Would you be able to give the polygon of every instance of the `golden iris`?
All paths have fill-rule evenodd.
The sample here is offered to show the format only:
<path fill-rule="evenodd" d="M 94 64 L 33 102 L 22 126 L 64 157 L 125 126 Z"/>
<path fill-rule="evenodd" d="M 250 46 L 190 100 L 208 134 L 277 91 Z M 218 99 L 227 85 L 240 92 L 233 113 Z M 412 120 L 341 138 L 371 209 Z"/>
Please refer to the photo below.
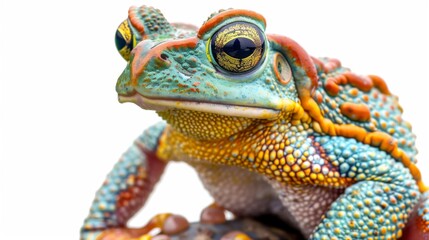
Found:
<path fill-rule="evenodd" d="M 212 55 L 218 65 L 225 70 L 235 73 L 242 73 L 250 71 L 261 63 L 264 56 L 265 46 L 265 38 L 260 28 L 253 24 L 244 22 L 235 22 L 227 25 L 218 30 L 211 38 L 211 49 Z"/>
<path fill-rule="evenodd" d="M 115 44 L 117 49 L 123 58 L 128 61 L 129 60 L 131 51 L 136 44 L 136 41 L 128 22 L 128 20 L 124 20 L 119 26 L 116 32 L 115 37 Z"/>

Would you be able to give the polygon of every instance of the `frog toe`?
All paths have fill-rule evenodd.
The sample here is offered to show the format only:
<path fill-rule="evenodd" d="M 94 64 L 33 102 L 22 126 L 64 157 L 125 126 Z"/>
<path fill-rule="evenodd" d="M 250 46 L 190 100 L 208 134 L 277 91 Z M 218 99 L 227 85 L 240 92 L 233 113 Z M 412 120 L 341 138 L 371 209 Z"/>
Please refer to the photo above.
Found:
<path fill-rule="evenodd" d="M 180 215 L 176 215 L 172 214 L 166 218 L 162 224 L 161 231 L 166 234 L 168 235 L 172 235 L 180 233 L 184 231 L 189 228 L 189 224 L 188 220 L 184 217 Z"/>
<path fill-rule="evenodd" d="M 221 224 L 226 222 L 226 217 L 224 208 L 215 203 L 213 203 L 204 209 L 201 213 L 200 218 L 200 222 L 206 224 Z"/>

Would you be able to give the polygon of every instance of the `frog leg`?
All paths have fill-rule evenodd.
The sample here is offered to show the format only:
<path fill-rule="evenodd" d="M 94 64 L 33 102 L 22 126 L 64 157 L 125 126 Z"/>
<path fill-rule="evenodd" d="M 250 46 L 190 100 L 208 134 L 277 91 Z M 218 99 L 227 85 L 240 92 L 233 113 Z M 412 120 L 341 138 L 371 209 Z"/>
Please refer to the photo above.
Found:
<path fill-rule="evenodd" d="M 165 124 L 158 124 L 145 131 L 122 156 L 119 161 L 114 167 L 101 187 L 97 192 L 88 216 L 85 220 L 81 232 L 81 239 L 128 239 L 138 237 L 148 232 L 153 228 L 157 227 L 162 228 L 166 222 L 184 222 L 179 217 L 169 214 L 160 214 L 151 219 L 145 227 L 137 229 L 126 228 L 126 223 L 144 204 L 163 172 L 167 162 L 161 160 L 156 156 L 155 152 L 159 144 L 159 137 L 164 130 Z"/>
<path fill-rule="evenodd" d="M 412 204 L 412 200 L 418 195 L 417 188 L 412 191 L 412 184 L 411 182 L 405 186 L 400 186 L 396 183 L 387 183 L 375 181 L 362 181 L 346 189 L 345 194 L 341 196 L 338 200 L 334 202 L 315 231 L 310 239 L 365 239 L 373 237 L 384 237 L 384 239 L 396 239 L 402 237 L 402 228 L 404 228 L 410 209 L 407 203 Z"/>
<path fill-rule="evenodd" d="M 418 204 L 413 212 L 410 217 L 410 219 L 405 229 L 404 228 L 404 233 L 402 239 L 406 240 L 423 239 L 429 239 L 429 192 L 426 192 L 422 197 L 419 204 Z"/>
<path fill-rule="evenodd" d="M 352 139 L 324 137 L 325 139 L 316 139 L 321 143 L 334 166 L 338 166 L 341 177 L 354 180 L 354 184 L 347 187 L 345 191 L 330 207 L 309 239 L 397 239 L 401 237 L 403 229 L 413 208 L 417 203 L 420 196 L 418 187 L 409 170 L 400 162 L 394 159 L 389 154 L 374 147 L 362 144 Z"/>
<path fill-rule="evenodd" d="M 284 185 L 272 180 L 271 184 L 279 195 L 279 198 L 282 204 L 287 207 L 287 214 L 285 211 L 281 212 L 281 216 L 294 219 L 294 224 L 288 224 L 300 229 L 303 235 L 308 238 L 320 222 L 320 220 L 323 215 L 329 208 L 333 201 L 335 201 L 344 191 L 344 189 L 338 189 L 323 187 L 319 187 L 311 185 Z"/>

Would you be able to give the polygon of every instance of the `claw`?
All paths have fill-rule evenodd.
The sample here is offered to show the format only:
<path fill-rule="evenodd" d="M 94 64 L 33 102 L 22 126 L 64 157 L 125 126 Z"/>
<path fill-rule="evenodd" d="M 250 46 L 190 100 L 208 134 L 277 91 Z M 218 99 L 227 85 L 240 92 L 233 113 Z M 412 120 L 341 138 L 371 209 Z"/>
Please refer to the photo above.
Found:
<path fill-rule="evenodd" d="M 227 235 L 222 236 L 221 240 L 252 240 L 248 235 L 242 232 L 238 231 L 233 231 L 226 234 Z"/>
<path fill-rule="evenodd" d="M 201 213 L 200 218 L 200 222 L 206 224 L 221 224 L 226 222 L 225 209 L 217 204 L 215 202 L 204 209 L 203 210 Z"/>

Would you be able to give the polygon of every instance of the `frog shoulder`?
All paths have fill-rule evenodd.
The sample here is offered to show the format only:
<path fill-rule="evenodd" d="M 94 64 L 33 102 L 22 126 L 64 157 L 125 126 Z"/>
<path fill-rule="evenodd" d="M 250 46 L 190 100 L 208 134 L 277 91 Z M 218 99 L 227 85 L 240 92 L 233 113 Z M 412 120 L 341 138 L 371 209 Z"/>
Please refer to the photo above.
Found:
<path fill-rule="evenodd" d="M 374 75 L 362 75 L 354 73 L 349 69 L 342 66 L 340 61 L 336 59 L 324 58 L 313 58 L 319 77 L 318 85 L 313 95 L 314 100 L 316 101 L 324 118 L 329 120 L 336 124 L 342 125 L 344 124 L 357 126 L 363 128 L 368 132 L 381 132 L 390 135 L 397 143 L 399 148 L 403 149 L 412 160 L 415 161 L 414 157 L 418 151 L 415 148 L 415 138 L 410 124 L 402 118 L 402 108 L 399 103 L 398 98 L 390 92 L 386 83 L 381 77 Z"/>

